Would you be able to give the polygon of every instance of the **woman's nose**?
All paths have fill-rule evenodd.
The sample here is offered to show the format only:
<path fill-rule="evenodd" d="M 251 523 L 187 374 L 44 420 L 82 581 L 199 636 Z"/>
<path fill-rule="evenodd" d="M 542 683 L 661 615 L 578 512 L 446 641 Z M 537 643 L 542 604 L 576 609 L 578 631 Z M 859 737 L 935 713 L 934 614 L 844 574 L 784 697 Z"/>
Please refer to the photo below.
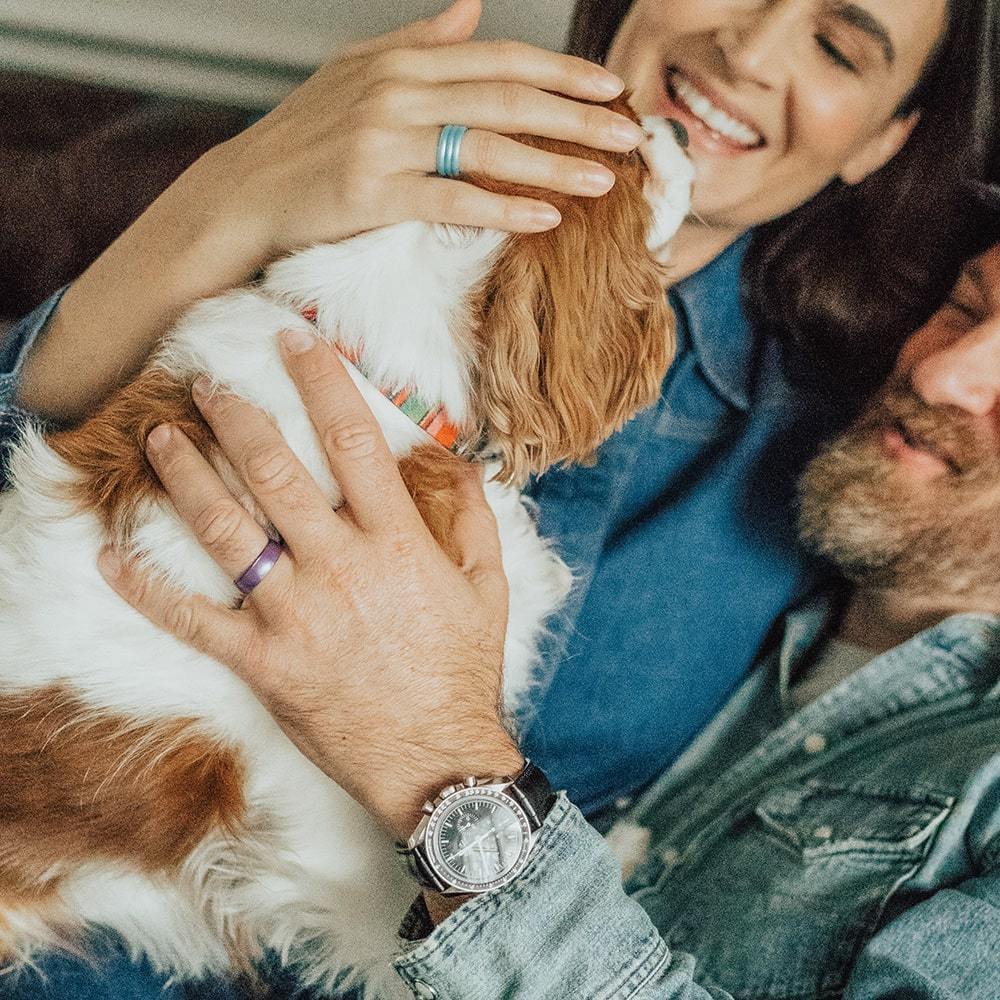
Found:
<path fill-rule="evenodd" d="M 930 351 L 914 363 L 910 371 L 911 385 L 918 395 L 929 405 L 951 405 L 977 416 L 985 416 L 994 410 L 1000 400 L 1000 316 L 989 323 L 984 323 L 957 339 Z"/>
<path fill-rule="evenodd" d="M 757 5 L 751 10 L 719 29 L 716 36 L 718 45 L 734 76 L 739 79 L 752 81 L 767 87 L 776 86 L 781 70 L 786 66 L 795 27 L 802 15 L 795 0 L 778 0 Z"/>

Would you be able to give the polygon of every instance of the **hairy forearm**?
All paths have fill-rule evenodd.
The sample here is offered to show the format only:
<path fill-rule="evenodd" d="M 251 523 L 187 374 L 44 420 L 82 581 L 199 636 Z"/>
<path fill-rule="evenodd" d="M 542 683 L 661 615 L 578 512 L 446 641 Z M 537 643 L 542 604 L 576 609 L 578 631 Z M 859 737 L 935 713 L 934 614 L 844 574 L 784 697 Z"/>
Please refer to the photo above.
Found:
<path fill-rule="evenodd" d="M 166 191 L 72 284 L 26 362 L 16 400 L 23 408 L 58 421 L 77 420 L 139 369 L 157 343 L 185 308 L 198 299 L 245 281 L 262 263 L 266 250 L 252 220 L 235 217 L 220 205 L 215 185 L 203 183 L 204 174 L 219 175 L 229 152 L 221 145 L 207 154 Z"/>

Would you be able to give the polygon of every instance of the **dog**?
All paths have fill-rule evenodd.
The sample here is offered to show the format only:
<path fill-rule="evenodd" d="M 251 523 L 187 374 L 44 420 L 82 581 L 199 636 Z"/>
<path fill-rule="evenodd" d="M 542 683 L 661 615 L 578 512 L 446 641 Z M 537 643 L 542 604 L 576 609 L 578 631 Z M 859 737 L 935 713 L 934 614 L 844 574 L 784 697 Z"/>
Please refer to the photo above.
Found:
<path fill-rule="evenodd" d="M 257 283 L 197 304 L 177 323 L 141 373 L 77 428 L 50 433 L 30 428 L 10 456 L 10 489 L 0 500 L 0 966 L 14 972 L 48 949 L 79 949 L 88 928 L 108 927 L 160 971 L 181 980 L 250 972 L 266 950 L 278 953 L 304 983 L 332 991 L 356 982 L 380 998 L 402 988 L 389 965 L 400 920 L 416 893 L 386 836 L 352 799 L 301 755 L 246 686 L 228 670 L 159 631 L 114 595 L 95 569 L 98 550 L 110 540 L 125 547 L 172 582 L 234 606 L 241 595 L 175 515 L 143 453 L 151 428 L 167 420 L 184 430 L 272 535 L 191 402 L 190 384 L 201 373 L 267 411 L 334 504 L 341 499 L 303 406 L 279 358 L 275 335 L 286 328 L 312 329 L 336 344 L 398 459 L 404 479 L 435 536 L 448 552 L 457 452 L 493 462 L 486 494 L 497 519 L 511 594 L 503 692 L 511 711 L 529 694 L 545 621 L 560 608 L 572 583 L 570 572 L 538 532 L 518 486 L 554 465 L 588 460 L 606 437 L 655 400 L 673 352 L 673 322 L 664 290 L 670 238 L 688 212 L 691 164 L 663 119 L 643 119 L 648 142 L 631 154 L 600 153 L 567 143 L 520 136 L 529 145 L 598 160 L 616 172 L 616 185 L 599 200 L 552 195 L 564 221 L 551 232 L 527 235 L 412 221 L 299 251 L 273 264 Z M 507 193 L 538 193 L 474 176 L 482 187 Z M 638 120 L 621 98 L 611 107 Z"/>

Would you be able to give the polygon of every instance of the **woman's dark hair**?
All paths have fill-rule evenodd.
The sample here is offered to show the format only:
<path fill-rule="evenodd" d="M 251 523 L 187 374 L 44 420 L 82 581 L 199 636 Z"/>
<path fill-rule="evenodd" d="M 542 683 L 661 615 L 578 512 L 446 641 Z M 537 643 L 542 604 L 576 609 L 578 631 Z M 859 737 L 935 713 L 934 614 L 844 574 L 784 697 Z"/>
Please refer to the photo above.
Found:
<path fill-rule="evenodd" d="M 946 296 L 969 249 L 968 229 L 976 227 L 962 194 L 964 180 L 997 179 L 997 127 L 1000 30 L 1000 0 L 948 0 L 948 28 L 918 82 L 896 111 L 901 117 L 918 110 L 921 116 L 904 148 L 883 168 L 853 187 L 836 179 L 803 206 L 755 229 L 743 272 L 743 297 L 749 315 L 758 328 L 783 340 L 789 372 L 795 379 L 838 394 L 863 395 L 882 382 L 904 338 L 923 323 Z M 632 0 L 577 0 L 566 50 L 601 63 Z"/>

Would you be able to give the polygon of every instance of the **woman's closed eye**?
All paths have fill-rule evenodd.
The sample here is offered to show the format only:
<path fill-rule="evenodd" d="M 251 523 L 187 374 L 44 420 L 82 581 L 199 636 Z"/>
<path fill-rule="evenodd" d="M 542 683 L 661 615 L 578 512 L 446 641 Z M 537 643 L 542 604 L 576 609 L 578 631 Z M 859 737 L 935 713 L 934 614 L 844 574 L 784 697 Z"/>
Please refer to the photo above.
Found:
<path fill-rule="evenodd" d="M 854 74 L 859 74 L 859 68 L 826 34 L 818 33 L 813 37 L 821 51 L 836 65 Z"/>

